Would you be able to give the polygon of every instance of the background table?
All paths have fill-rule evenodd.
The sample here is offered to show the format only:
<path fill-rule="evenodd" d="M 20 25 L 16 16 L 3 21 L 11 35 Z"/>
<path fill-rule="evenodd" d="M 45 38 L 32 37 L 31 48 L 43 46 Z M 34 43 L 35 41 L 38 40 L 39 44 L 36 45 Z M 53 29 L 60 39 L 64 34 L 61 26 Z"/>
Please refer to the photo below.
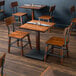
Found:
<path fill-rule="evenodd" d="M 33 10 L 32 11 L 32 21 L 34 18 L 34 10 L 39 10 L 46 7 L 45 5 L 35 6 L 37 5 L 29 5 L 31 6 L 23 5 L 25 6 L 20 6 L 20 8 L 29 9 Z"/>
<path fill-rule="evenodd" d="M 45 53 L 40 50 L 40 32 L 46 32 L 47 30 L 55 25 L 55 23 L 49 22 L 40 21 L 36 20 L 33 20 L 29 22 L 36 22 L 34 23 L 40 22 L 41 24 L 45 24 L 50 26 L 48 27 L 49 26 L 45 27 L 47 26 L 41 26 L 36 24 L 32 24 L 26 23 L 23 25 L 19 27 L 22 28 L 30 30 L 36 31 L 36 49 L 31 51 L 29 51 L 31 52 L 26 55 L 29 57 L 30 57 L 38 59 L 43 60 L 44 54 Z"/>

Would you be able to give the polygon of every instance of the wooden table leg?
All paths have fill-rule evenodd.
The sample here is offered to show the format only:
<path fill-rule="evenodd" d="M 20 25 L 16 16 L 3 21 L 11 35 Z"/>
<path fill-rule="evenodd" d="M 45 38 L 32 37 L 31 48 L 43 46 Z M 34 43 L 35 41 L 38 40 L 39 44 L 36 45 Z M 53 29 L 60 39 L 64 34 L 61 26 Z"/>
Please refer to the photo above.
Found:
<path fill-rule="evenodd" d="M 40 51 L 40 32 L 38 30 L 36 33 L 36 50 Z"/>
<path fill-rule="evenodd" d="M 34 9 L 32 9 L 32 20 L 34 20 Z"/>

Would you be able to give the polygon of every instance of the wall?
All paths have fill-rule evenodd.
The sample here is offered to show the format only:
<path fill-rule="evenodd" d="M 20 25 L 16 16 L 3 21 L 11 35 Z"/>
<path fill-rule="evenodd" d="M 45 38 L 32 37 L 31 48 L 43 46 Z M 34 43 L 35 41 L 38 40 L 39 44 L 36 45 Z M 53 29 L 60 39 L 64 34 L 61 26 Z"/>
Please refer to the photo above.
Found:
<path fill-rule="evenodd" d="M 63 25 L 59 25 L 57 26 L 63 27 L 67 24 L 69 24 L 71 19 L 70 8 L 73 4 L 74 5 L 76 6 L 76 0 L 4 0 L 6 1 L 5 4 L 5 9 L 7 14 L 10 15 L 11 15 L 11 12 L 10 3 L 14 1 L 18 1 L 19 5 L 20 6 L 28 3 L 31 4 L 31 3 L 36 4 L 41 4 L 45 5 L 50 6 L 55 4 L 56 5 L 56 9 L 54 13 L 55 15 L 55 17 L 56 23 L 60 24 L 64 24 Z M 40 11 L 42 10 L 38 11 L 40 10 L 36 11 L 35 12 L 35 16 L 37 20 L 38 18 L 38 17 L 42 15 L 43 13 L 44 15 L 45 10 Z M 21 11 L 29 13 L 29 16 L 31 16 L 31 10 L 27 9 L 21 9 L 18 11 Z"/>

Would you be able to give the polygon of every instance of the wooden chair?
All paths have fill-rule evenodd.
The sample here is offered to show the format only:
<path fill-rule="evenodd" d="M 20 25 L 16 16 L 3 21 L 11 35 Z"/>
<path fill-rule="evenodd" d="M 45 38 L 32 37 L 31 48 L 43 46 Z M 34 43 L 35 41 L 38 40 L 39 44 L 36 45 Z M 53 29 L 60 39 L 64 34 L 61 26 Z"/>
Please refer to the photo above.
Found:
<path fill-rule="evenodd" d="M 45 70 L 44 69 L 44 73 L 43 71 L 40 76 L 55 76 L 50 66 Z"/>
<path fill-rule="evenodd" d="M 13 14 L 12 15 L 19 18 L 15 18 L 18 19 L 18 23 L 19 21 L 22 25 L 23 22 L 22 17 L 25 16 L 27 17 L 27 13 L 19 12 L 18 11 L 17 7 L 18 9 L 18 2 L 16 1 L 11 3 L 12 12 Z"/>
<path fill-rule="evenodd" d="M 46 42 L 46 46 L 45 50 L 44 61 L 46 61 L 47 54 L 49 45 L 51 45 L 51 51 L 50 55 L 57 56 L 61 58 L 61 64 L 63 64 L 63 58 L 67 53 L 67 56 L 69 56 L 69 52 L 68 47 L 69 39 L 70 33 L 69 35 L 70 30 L 69 32 L 71 24 L 70 26 L 65 28 L 64 33 L 64 38 L 60 37 L 52 37 L 47 41 Z M 58 51 L 60 51 L 60 55 L 55 54 L 54 52 L 54 48 L 62 49 Z"/>
<path fill-rule="evenodd" d="M 5 16 L 5 8 L 4 10 L 5 1 L 0 1 L 0 13 L 3 13 L 3 19 Z"/>
<path fill-rule="evenodd" d="M 2 52 L 0 52 L 0 64 L 1 72 L 0 76 L 4 76 L 3 70 L 4 68 L 5 56 L 6 54 Z"/>
<path fill-rule="evenodd" d="M 49 23 L 51 18 L 54 23 L 54 18 L 53 14 L 56 6 L 54 5 L 55 6 L 51 6 L 49 10 L 49 15 L 44 15 L 39 17 L 39 20 L 42 20 L 40 19 L 44 20 L 48 20 Z"/>
<path fill-rule="evenodd" d="M 21 50 L 21 54 L 23 57 L 23 49 L 28 43 L 30 47 L 32 50 L 30 39 L 29 33 L 27 32 L 19 31 L 15 31 L 15 30 L 14 26 L 16 21 L 15 20 L 14 16 L 10 16 L 12 17 L 9 17 L 5 19 L 6 25 L 8 29 L 8 35 L 9 39 L 8 44 L 8 53 L 10 53 L 10 48 L 11 46 L 14 47 L 16 46 L 12 45 L 16 42 L 17 42 L 17 44 L 18 48 L 22 49 Z M 24 41 L 27 43 L 24 45 L 23 44 L 23 39 L 27 36 L 28 37 L 28 41 Z M 9 27 L 12 23 L 13 25 L 13 31 L 14 32 L 10 33 L 10 27 Z M 15 40 L 17 41 L 11 43 L 11 38 L 17 39 Z M 19 44 L 19 40 L 20 42 L 20 47 Z M 16 48 L 17 48 L 17 47 L 16 47 Z"/>

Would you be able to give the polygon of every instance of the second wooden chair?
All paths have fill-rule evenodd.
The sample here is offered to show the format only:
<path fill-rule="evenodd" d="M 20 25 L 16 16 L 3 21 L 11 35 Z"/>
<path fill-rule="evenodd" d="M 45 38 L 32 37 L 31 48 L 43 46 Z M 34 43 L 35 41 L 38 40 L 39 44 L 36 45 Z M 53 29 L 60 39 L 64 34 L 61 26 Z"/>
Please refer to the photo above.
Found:
<path fill-rule="evenodd" d="M 39 20 L 43 19 L 41 20 L 48 20 L 49 23 L 51 18 L 54 23 L 54 18 L 53 14 L 56 6 L 54 5 L 50 7 L 49 11 L 49 15 L 44 15 L 39 17 Z"/>
<path fill-rule="evenodd" d="M 23 21 L 22 17 L 25 16 L 26 16 L 27 19 L 27 13 L 19 12 L 18 11 L 17 7 L 18 9 L 18 2 L 16 1 L 11 3 L 12 12 L 13 14 L 12 15 L 19 18 L 17 18 L 18 22 L 20 22 L 22 25 Z"/>
<path fill-rule="evenodd" d="M 30 47 L 32 50 L 30 39 L 29 32 L 17 31 L 15 31 L 14 24 L 15 26 L 15 22 L 16 22 L 14 17 L 12 16 L 10 17 L 9 17 L 5 19 L 6 25 L 8 29 L 8 39 L 9 37 L 8 46 L 8 53 L 10 53 L 10 49 L 11 45 L 12 47 L 16 47 L 12 45 L 16 42 L 17 42 L 18 48 L 22 49 L 21 50 L 21 54 L 23 57 L 23 49 L 28 43 Z M 24 46 L 23 44 L 23 39 L 26 37 L 28 37 L 28 40 Z M 13 25 L 13 31 L 14 32 L 10 33 L 10 27 L 9 27 L 12 23 Z M 12 38 L 16 39 L 17 40 L 11 43 L 11 38 Z M 19 40 L 20 42 L 20 48 L 19 45 Z"/>
<path fill-rule="evenodd" d="M 63 58 L 65 55 L 66 53 L 68 57 L 69 56 L 69 52 L 68 47 L 70 32 L 69 34 L 70 30 L 70 28 L 71 24 L 70 26 L 65 28 L 64 33 L 64 37 L 63 38 L 61 37 L 52 37 L 47 41 L 46 42 L 46 46 L 44 58 L 44 61 L 46 61 L 47 54 L 48 52 L 48 48 L 50 44 L 51 46 L 51 51 L 50 55 L 57 56 L 61 58 L 61 64 L 63 64 Z M 60 54 L 58 55 L 54 53 L 54 48 L 62 49 L 60 50 Z"/>

